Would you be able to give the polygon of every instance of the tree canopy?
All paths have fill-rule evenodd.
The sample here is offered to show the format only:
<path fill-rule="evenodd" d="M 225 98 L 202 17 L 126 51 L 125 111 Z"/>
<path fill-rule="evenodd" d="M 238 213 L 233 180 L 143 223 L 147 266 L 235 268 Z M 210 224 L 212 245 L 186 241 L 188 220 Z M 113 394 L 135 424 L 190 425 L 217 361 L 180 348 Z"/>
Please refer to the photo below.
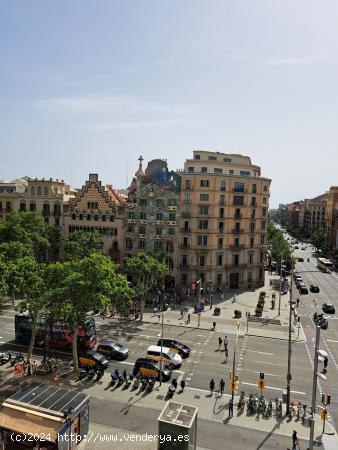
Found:
<path fill-rule="evenodd" d="M 65 257 L 66 260 L 72 260 L 81 259 L 87 257 L 94 252 L 99 252 L 103 247 L 103 241 L 100 235 L 96 230 L 92 232 L 76 232 L 62 237 L 64 245 Z"/>
<path fill-rule="evenodd" d="M 270 246 L 272 259 L 279 261 L 282 256 L 284 260 L 291 261 L 292 255 L 292 251 L 290 246 L 287 241 L 284 237 L 283 232 L 276 227 L 270 223 L 268 227 L 268 241 Z"/>

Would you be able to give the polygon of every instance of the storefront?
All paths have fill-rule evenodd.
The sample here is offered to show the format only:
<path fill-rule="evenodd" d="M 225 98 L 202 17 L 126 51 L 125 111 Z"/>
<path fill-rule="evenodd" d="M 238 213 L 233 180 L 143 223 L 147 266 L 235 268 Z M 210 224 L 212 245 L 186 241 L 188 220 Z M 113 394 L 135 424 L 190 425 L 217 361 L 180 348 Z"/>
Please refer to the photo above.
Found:
<path fill-rule="evenodd" d="M 47 384 L 30 384 L 4 401 L 0 410 L 0 449 L 8 450 L 37 449 L 60 450 L 70 450 L 75 447 L 88 432 L 89 422 L 89 398 L 86 394 Z"/>

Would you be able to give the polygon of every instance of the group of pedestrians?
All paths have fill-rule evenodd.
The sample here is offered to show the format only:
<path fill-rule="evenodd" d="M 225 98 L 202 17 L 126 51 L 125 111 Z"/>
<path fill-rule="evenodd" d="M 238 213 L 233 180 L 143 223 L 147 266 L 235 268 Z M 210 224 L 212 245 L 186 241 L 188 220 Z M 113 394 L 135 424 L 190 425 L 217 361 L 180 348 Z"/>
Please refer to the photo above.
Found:
<path fill-rule="evenodd" d="M 223 378 L 222 377 L 219 383 L 219 391 L 222 396 L 224 393 L 225 386 L 225 382 Z M 213 395 L 215 388 L 215 382 L 213 378 L 212 378 L 209 384 L 210 391 L 211 395 Z"/>
<path fill-rule="evenodd" d="M 224 342 L 220 336 L 218 339 L 219 347 L 219 351 L 221 351 L 222 344 L 222 342 L 224 346 L 224 350 L 226 358 L 228 358 L 228 339 L 227 335 L 225 335 L 224 340 Z"/>

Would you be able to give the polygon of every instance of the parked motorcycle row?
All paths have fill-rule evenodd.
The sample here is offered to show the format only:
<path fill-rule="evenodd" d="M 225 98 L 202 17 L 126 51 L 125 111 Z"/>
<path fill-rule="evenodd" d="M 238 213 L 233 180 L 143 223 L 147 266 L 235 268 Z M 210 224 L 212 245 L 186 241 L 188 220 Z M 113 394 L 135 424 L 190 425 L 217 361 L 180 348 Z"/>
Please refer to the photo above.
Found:
<path fill-rule="evenodd" d="M 246 411 L 248 415 L 252 415 L 256 414 L 258 418 L 260 415 L 264 418 L 268 418 L 273 416 L 273 415 L 277 418 L 281 418 L 283 414 L 282 411 L 282 399 L 278 398 L 275 399 L 274 406 L 271 398 L 268 403 L 263 395 L 254 394 L 250 393 L 247 399 L 245 398 L 245 394 L 242 390 L 237 406 L 238 413 L 243 413 L 246 406 Z"/>
<path fill-rule="evenodd" d="M 11 352 L 2 352 L 4 353 L 0 353 L 0 366 L 9 362 L 11 367 L 13 367 L 16 363 L 25 361 L 24 360 L 24 356 L 19 352 L 15 353 L 14 356 L 13 356 Z"/>

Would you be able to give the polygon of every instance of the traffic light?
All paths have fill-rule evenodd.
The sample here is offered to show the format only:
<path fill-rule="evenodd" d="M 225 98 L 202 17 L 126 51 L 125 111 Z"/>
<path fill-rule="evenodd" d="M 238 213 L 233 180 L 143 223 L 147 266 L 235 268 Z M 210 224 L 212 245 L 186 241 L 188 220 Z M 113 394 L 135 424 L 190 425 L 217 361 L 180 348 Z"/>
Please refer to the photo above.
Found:
<path fill-rule="evenodd" d="M 325 405 L 325 406 L 330 404 L 330 395 L 326 394 L 322 394 L 322 404 Z"/>
<path fill-rule="evenodd" d="M 324 363 L 323 361 L 324 367 L 325 372 L 327 370 L 328 362 L 328 358 L 326 355 L 324 358 Z"/>
<path fill-rule="evenodd" d="M 263 380 L 264 380 L 265 374 L 261 372 L 260 375 L 260 379 Z"/>

